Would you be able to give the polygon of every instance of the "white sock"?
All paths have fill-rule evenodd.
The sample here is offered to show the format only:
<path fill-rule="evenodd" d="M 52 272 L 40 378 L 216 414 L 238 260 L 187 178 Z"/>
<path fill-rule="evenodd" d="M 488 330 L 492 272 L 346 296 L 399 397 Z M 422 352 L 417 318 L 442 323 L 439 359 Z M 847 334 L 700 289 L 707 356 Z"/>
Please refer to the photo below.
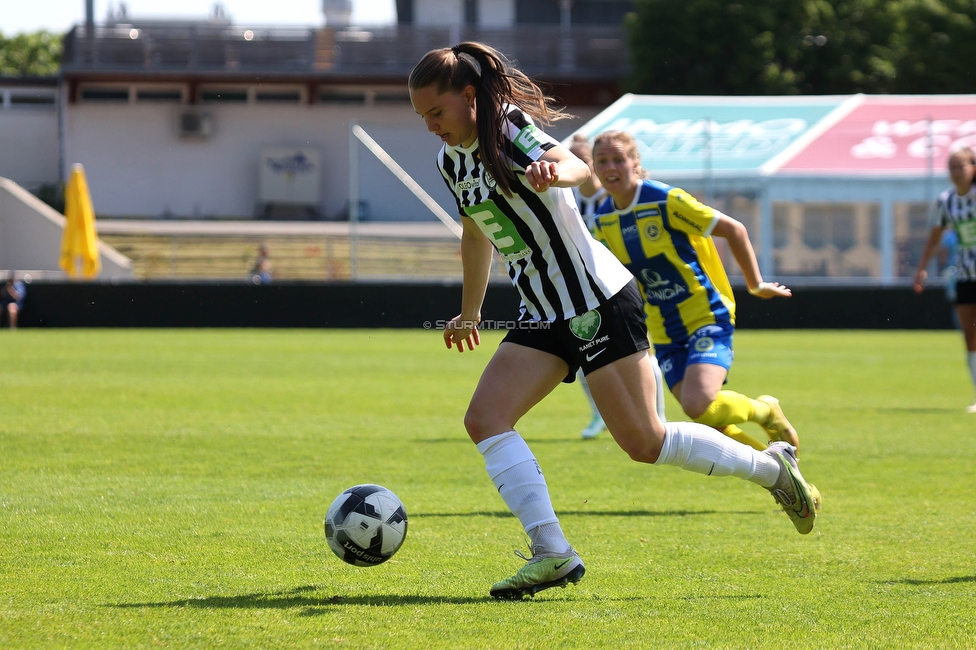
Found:
<path fill-rule="evenodd" d="M 666 464 L 702 474 L 714 476 L 734 476 L 751 481 L 767 488 L 775 484 L 781 468 L 775 459 L 748 446 L 732 440 L 710 427 L 696 423 L 678 422 L 665 424 L 666 434 L 661 454 L 655 464 Z"/>
<path fill-rule="evenodd" d="M 654 373 L 657 391 L 656 408 L 660 420 L 663 424 L 667 422 L 665 414 L 665 383 L 662 372 L 655 355 L 652 353 L 647 353 L 652 363 L 652 368 Z"/>
<path fill-rule="evenodd" d="M 968 362 L 972 380 L 976 387 L 976 352 L 968 352 Z"/>
<path fill-rule="evenodd" d="M 600 415 L 597 407 L 593 398 L 587 382 L 581 368 L 577 372 L 577 376 L 580 382 L 580 385 L 588 401 L 594 416 Z"/>
<path fill-rule="evenodd" d="M 558 554 L 565 553 L 570 547 L 560 527 L 552 506 L 545 478 L 533 454 L 519 434 L 514 430 L 486 439 L 476 445 L 485 458 L 487 472 L 507 506 L 522 524 L 524 529 L 530 536 L 534 545 L 541 545 L 544 551 Z"/>

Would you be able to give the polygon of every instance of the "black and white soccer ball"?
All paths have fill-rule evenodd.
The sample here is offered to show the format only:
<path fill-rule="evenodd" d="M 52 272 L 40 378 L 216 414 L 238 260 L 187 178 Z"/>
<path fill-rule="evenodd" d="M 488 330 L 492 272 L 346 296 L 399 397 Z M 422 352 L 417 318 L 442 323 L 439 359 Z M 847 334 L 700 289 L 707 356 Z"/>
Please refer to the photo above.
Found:
<path fill-rule="evenodd" d="M 341 493 L 329 507 L 325 520 L 325 534 L 331 550 L 342 560 L 356 566 L 373 566 L 383 563 L 394 555 L 402 545 L 407 532 L 407 515 L 400 499 L 391 491 L 379 485 L 364 484 L 352 487 Z"/>

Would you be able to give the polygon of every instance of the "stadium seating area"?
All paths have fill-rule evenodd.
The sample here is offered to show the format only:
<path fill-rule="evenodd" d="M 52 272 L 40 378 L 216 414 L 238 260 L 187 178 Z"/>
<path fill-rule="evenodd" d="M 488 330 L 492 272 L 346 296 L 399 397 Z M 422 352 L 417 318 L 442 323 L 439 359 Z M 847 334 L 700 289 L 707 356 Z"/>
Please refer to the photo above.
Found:
<path fill-rule="evenodd" d="M 141 279 L 246 279 L 260 243 L 268 244 L 275 281 L 314 281 L 359 278 L 399 278 L 433 280 L 460 279 L 461 269 L 459 245 L 455 239 L 411 239 L 369 236 L 352 238 L 348 235 L 231 235 L 102 233 L 101 239 L 132 260 L 135 277 Z M 505 273 L 497 263 L 493 273 Z"/>

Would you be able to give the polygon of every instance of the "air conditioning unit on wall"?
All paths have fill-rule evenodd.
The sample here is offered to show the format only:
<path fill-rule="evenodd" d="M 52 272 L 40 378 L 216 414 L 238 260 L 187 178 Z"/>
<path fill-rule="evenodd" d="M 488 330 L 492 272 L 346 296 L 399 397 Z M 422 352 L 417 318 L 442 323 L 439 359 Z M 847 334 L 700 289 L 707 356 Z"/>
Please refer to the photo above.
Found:
<path fill-rule="evenodd" d="M 213 117 L 209 111 L 198 109 L 181 109 L 177 115 L 177 122 L 176 126 L 179 137 L 184 138 L 206 139 L 213 135 L 214 129 Z"/>

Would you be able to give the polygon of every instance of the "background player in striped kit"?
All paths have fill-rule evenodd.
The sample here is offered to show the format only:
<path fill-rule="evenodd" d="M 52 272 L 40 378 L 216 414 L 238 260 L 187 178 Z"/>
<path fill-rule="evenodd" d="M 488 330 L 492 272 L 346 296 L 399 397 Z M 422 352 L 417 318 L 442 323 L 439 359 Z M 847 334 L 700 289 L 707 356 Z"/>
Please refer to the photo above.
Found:
<path fill-rule="evenodd" d="M 783 414 L 777 399 L 765 394 L 754 399 L 723 388 L 731 365 L 735 310 L 734 296 L 711 235 L 725 237 L 752 293 L 763 298 L 790 297 L 790 290 L 775 283 L 763 282 L 745 227 L 737 221 L 701 203 L 680 189 L 644 179 L 637 143 L 629 133 L 609 130 L 596 136 L 594 143 L 594 167 L 612 200 L 602 204 L 595 218 L 595 236 L 611 250 L 639 280 L 645 303 L 648 329 L 668 385 L 688 416 L 760 451 L 767 446 L 738 428 L 738 424 L 751 421 L 761 425 L 769 439 L 798 445 L 797 434 Z"/>
<path fill-rule="evenodd" d="M 967 359 L 972 381 L 976 387 L 976 158 L 972 149 L 967 147 L 954 152 L 948 159 L 949 174 L 954 187 L 946 190 L 939 197 L 937 222 L 932 228 L 923 250 L 914 278 L 914 290 L 920 293 L 924 288 L 927 277 L 926 267 L 940 244 L 943 231 L 952 228 L 958 236 L 956 271 L 956 292 L 955 305 L 967 352 Z M 976 413 L 976 401 L 966 409 L 970 413 Z"/>
<path fill-rule="evenodd" d="M 592 233 L 595 225 L 594 217 L 600 205 L 608 196 L 597 176 L 593 173 L 592 154 L 592 146 L 588 139 L 581 134 L 575 134 L 569 146 L 570 151 L 587 165 L 591 173 L 590 178 L 579 186 L 574 186 L 572 190 L 584 222 L 588 230 Z M 594 401 L 581 368 L 576 374 L 591 410 L 591 420 L 581 432 L 582 439 L 593 439 L 606 429 L 606 424 Z M 657 388 L 657 396 L 656 403 L 658 415 L 662 422 L 666 422 L 664 396 L 664 381 L 655 357 L 650 355 Z"/>
<path fill-rule="evenodd" d="M 654 377 L 647 351 L 649 345 L 636 282 L 614 256 L 588 234 L 569 188 L 583 182 L 591 174 L 587 166 L 532 122 L 546 123 L 561 116 L 541 90 L 493 48 L 470 42 L 428 52 L 412 71 L 408 81 L 412 104 L 428 129 L 444 142 L 436 161 L 456 201 L 463 225 L 461 245 L 463 275 L 461 313 L 450 321 L 443 334 L 446 347 L 473 350 L 480 342 L 478 328 L 494 248 L 498 251 L 522 299 L 520 327 L 510 330 L 487 364 L 464 417 L 465 429 L 485 459 L 486 469 L 499 494 L 530 536 L 532 557 L 515 575 L 494 585 L 489 593 L 496 598 L 517 599 L 547 588 L 580 581 L 586 569 L 567 540 L 555 514 L 544 475 L 534 455 L 515 429 L 519 419 L 563 381 L 573 381 L 577 367 L 582 367 L 598 405 L 617 444 L 638 462 L 672 465 L 707 475 L 733 475 L 766 487 L 787 512 L 800 534 L 810 533 L 815 521 L 815 504 L 788 445 L 760 452 L 725 437 L 711 428 L 693 423 L 661 423 L 656 413 Z"/>

